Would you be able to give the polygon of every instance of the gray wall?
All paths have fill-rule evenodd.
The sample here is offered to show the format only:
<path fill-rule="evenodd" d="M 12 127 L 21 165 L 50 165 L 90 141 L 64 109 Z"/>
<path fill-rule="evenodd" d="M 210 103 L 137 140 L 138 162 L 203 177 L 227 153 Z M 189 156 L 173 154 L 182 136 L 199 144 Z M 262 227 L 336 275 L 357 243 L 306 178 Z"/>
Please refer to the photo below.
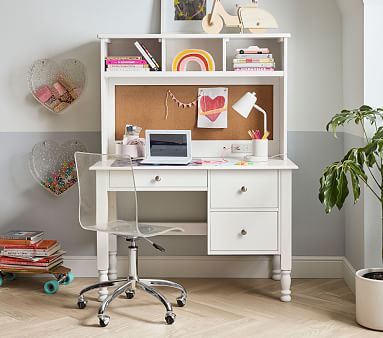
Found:
<path fill-rule="evenodd" d="M 352 196 L 346 201 L 345 206 L 345 256 L 354 268 L 358 270 L 365 266 L 365 246 L 364 223 L 364 214 L 365 210 L 364 205 L 365 201 L 364 196 L 364 188 L 362 184 L 360 198 L 357 204 L 354 204 Z M 344 135 L 344 150 L 345 152 L 354 147 L 360 147 L 364 145 L 364 138 L 356 135 L 345 132 Z"/>

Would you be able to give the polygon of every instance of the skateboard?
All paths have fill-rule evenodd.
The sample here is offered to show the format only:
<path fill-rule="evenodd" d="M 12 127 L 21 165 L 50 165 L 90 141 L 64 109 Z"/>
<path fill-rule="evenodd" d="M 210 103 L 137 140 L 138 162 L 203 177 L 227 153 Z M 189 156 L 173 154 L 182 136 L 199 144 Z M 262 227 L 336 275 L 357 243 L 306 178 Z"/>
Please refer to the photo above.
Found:
<path fill-rule="evenodd" d="M 64 266 L 60 265 L 52 268 L 48 270 L 44 269 L 29 269 L 27 268 L 23 269 L 22 267 L 1 269 L 0 274 L 0 286 L 3 286 L 4 280 L 11 281 L 16 278 L 16 273 L 26 274 L 30 275 L 45 274 L 49 274 L 53 275 L 56 279 L 51 279 L 44 283 L 43 289 L 46 294 L 52 294 L 56 293 L 59 289 L 59 285 L 68 285 L 74 280 L 74 276 L 70 269 Z"/>

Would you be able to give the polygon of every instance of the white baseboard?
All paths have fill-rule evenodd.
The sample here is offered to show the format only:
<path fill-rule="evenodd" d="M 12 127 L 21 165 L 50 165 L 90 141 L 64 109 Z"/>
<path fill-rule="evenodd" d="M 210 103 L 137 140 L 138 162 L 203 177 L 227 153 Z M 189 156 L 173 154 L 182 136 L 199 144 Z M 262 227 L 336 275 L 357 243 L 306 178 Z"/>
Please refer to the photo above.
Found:
<path fill-rule="evenodd" d="M 293 278 L 343 278 L 343 256 L 293 256 L 292 266 L 293 264 L 292 275 Z"/>
<path fill-rule="evenodd" d="M 355 275 L 356 271 L 349 261 L 348 261 L 346 257 L 344 257 L 343 277 L 345 281 L 345 282 L 355 295 Z"/>
<path fill-rule="evenodd" d="M 269 278 L 271 270 L 271 258 L 267 256 L 161 256 L 141 256 L 139 259 L 139 274 L 143 277 L 164 277 L 207 278 Z M 325 256 L 293 256 L 292 278 L 343 278 L 344 270 L 344 261 L 343 257 Z M 63 263 L 71 268 L 76 277 L 97 277 L 97 271 L 96 256 L 66 256 Z M 124 256 L 118 256 L 117 261 L 118 272 L 120 276 L 126 276 L 128 272 L 128 257 Z"/>

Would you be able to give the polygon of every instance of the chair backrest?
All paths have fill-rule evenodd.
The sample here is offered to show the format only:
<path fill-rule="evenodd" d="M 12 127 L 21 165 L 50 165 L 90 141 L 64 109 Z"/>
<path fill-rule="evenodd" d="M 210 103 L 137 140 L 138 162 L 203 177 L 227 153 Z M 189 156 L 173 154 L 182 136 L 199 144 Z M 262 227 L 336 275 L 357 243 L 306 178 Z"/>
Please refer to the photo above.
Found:
<path fill-rule="evenodd" d="M 131 186 L 125 194 L 122 203 L 117 203 L 117 199 L 109 196 L 109 205 L 114 207 L 109 207 L 109 222 L 121 218 L 118 214 L 118 205 L 120 205 L 124 215 L 124 220 L 135 224 L 136 230 L 140 234 L 138 223 L 138 214 L 137 197 L 134 176 L 134 172 L 131 158 L 127 156 L 111 155 L 106 155 L 94 153 L 76 152 L 75 155 L 78 183 L 79 197 L 79 221 L 82 228 L 92 230 L 108 231 L 108 224 L 97 224 L 96 216 L 97 216 L 96 202 L 97 190 L 97 178 L 99 178 L 99 184 L 104 179 L 105 171 L 113 167 L 124 167 L 125 178 L 127 182 L 131 182 Z"/>

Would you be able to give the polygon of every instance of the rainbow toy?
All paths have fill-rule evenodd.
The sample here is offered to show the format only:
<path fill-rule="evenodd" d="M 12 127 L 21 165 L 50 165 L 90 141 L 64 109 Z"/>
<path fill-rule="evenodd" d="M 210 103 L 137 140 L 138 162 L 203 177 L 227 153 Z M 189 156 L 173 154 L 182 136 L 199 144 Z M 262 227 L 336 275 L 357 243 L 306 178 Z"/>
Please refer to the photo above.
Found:
<path fill-rule="evenodd" d="M 187 71 L 187 67 L 189 62 L 195 62 L 199 64 L 202 71 L 215 71 L 215 65 L 214 60 L 210 53 L 204 50 L 198 49 L 187 49 L 178 53 L 173 60 L 172 67 L 172 71 Z"/>

